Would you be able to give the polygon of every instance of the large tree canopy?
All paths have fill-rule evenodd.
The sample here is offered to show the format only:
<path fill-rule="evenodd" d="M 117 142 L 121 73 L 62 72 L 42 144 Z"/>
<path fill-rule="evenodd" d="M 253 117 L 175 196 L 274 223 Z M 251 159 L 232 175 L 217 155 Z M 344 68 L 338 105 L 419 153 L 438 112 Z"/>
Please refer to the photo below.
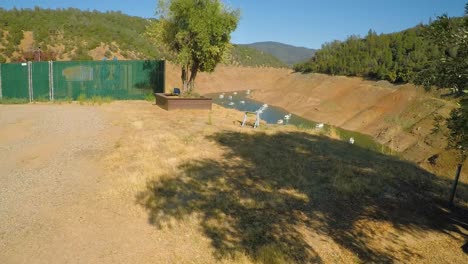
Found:
<path fill-rule="evenodd" d="M 461 20 L 453 20 L 444 15 L 440 17 L 429 26 L 427 33 L 427 37 L 433 44 L 437 46 L 443 51 L 440 58 L 427 64 L 426 68 L 419 73 L 416 82 L 422 84 L 428 88 L 435 86 L 441 88 L 449 88 L 453 89 L 454 95 L 460 99 L 459 108 L 452 110 L 450 117 L 446 119 L 449 130 L 449 146 L 458 150 L 461 155 L 462 162 L 468 157 L 468 100 L 467 95 L 468 91 L 468 2 L 465 7 L 465 17 Z"/>
<path fill-rule="evenodd" d="M 158 20 L 152 23 L 146 32 L 150 37 L 163 43 L 174 55 L 176 62 L 180 64 L 182 68 L 182 74 L 181 76 L 184 92 L 191 92 L 194 86 L 196 76 L 198 71 L 207 72 L 213 72 L 216 66 L 223 58 L 223 56 L 230 46 L 230 34 L 236 29 L 239 19 L 239 10 L 229 10 L 220 0 L 159 0 L 157 10 L 159 16 Z"/>

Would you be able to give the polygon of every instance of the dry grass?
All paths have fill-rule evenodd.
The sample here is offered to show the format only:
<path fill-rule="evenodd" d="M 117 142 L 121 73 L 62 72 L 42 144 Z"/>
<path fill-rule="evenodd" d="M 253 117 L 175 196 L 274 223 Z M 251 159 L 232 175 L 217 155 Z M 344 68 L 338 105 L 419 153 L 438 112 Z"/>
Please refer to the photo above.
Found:
<path fill-rule="evenodd" d="M 402 160 L 363 149 L 307 130 L 284 127 L 239 128 L 242 113 L 214 106 L 214 111 L 181 111 L 167 112 L 149 104 L 143 105 L 137 102 L 127 102 L 112 105 L 109 109 L 111 116 L 119 116 L 117 123 L 124 131 L 122 138 L 114 146 L 115 151 L 105 159 L 114 178 L 114 185 L 109 190 L 118 199 L 131 199 L 137 203 L 138 207 L 128 206 L 136 214 L 146 215 L 149 221 L 160 234 L 159 239 L 172 242 L 161 245 L 161 251 L 189 246 L 176 262 L 218 263 L 292 263 L 419 262 L 438 263 L 443 262 L 462 263 L 468 259 L 460 248 L 465 242 L 467 217 L 462 208 L 449 213 L 443 206 L 449 186 L 449 182 Z M 467 205 L 467 185 L 461 184 L 457 203 Z M 188 241 L 185 236 L 187 232 L 191 234 Z"/>

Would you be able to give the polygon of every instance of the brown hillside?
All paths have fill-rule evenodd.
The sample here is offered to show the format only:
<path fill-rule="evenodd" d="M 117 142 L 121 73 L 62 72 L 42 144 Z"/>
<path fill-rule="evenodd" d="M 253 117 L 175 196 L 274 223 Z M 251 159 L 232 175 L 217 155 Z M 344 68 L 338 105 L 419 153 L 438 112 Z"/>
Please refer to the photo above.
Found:
<path fill-rule="evenodd" d="M 455 165 L 454 153 L 448 152 L 444 149 L 446 145 L 444 136 L 432 134 L 434 115 L 439 114 L 446 116 L 455 105 L 451 102 L 438 99 L 427 93 L 422 89 L 409 84 L 401 85 L 394 85 L 381 81 L 377 82 L 362 79 L 339 76 L 329 76 L 321 74 L 299 74 L 287 69 L 257 68 L 226 66 L 219 66 L 213 74 L 201 73 L 197 78 L 197 91 L 203 94 L 215 92 L 254 89 L 253 98 L 266 103 L 282 107 L 293 113 L 315 121 L 322 122 L 371 135 L 379 142 L 401 153 L 403 157 L 414 161 L 430 170 L 449 177 L 453 177 Z M 166 90 L 180 86 L 180 71 L 178 67 L 168 62 L 166 78 Z M 430 165 L 427 159 L 436 154 L 440 154 L 436 165 Z M 468 166 L 465 166 L 464 175 L 468 173 Z"/>

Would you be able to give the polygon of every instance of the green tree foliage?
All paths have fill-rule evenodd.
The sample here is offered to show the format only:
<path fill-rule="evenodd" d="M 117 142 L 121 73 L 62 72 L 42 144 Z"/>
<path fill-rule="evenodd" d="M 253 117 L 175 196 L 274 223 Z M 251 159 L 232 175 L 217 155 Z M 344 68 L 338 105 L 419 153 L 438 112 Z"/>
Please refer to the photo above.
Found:
<path fill-rule="evenodd" d="M 213 72 L 217 64 L 223 60 L 226 51 L 230 48 L 230 34 L 236 29 L 239 18 L 239 12 L 236 10 L 230 10 L 219 0 L 160 0 L 158 3 L 158 11 L 160 18 L 158 21 L 154 21 L 148 29 L 147 35 L 154 39 L 162 41 L 166 46 L 170 52 L 174 53 L 176 60 L 182 67 L 182 80 L 184 92 L 191 92 L 193 88 L 198 71 L 207 72 Z"/>
<path fill-rule="evenodd" d="M 55 46 L 63 44 L 68 52 L 78 48 L 78 55 L 72 56 L 72 59 L 90 59 L 88 52 L 104 43 L 116 50 L 112 43 L 117 43 L 121 51 L 131 51 L 137 54 L 138 58 L 147 58 L 151 59 L 160 58 L 165 56 L 159 48 L 149 43 L 143 34 L 146 28 L 151 23 L 146 19 L 130 16 L 117 12 L 110 11 L 104 13 L 96 11 L 84 11 L 73 8 L 51 10 L 53 9 L 42 9 L 37 7 L 33 9 L 16 9 L 6 10 L 0 8 L 0 32 L 9 32 L 4 39 L 0 33 L 0 39 L 4 48 L 0 50 L 0 54 L 10 58 L 15 50 L 21 53 L 26 52 L 30 52 L 32 50 L 21 50 L 18 46 L 23 38 L 25 30 L 33 32 L 34 42 L 35 47 L 40 46 L 45 50 L 50 46 Z"/>
<path fill-rule="evenodd" d="M 267 67 L 285 67 L 283 68 L 289 67 L 281 61 L 276 57 L 268 53 L 260 51 L 254 48 L 249 47 L 244 45 L 234 45 L 230 51 L 230 55 L 228 59 L 228 63 L 235 65 L 251 66 L 256 67 L 266 66 Z"/>
<path fill-rule="evenodd" d="M 468 99 L 462 99 L 460 105 L 461 107 L 453 110 L 447 120 L 447 126 L 450 130 L 449 137 L 449 147 L 458 150 L 460 157 L 460 162 L 462 162 L 467 158 L 468 154 Z"/>
<path fill-rule="evenodd" d="M 449 129 L 449 147 L 459 151 L 462 163 L 467 158 L 468 154 L 468 56 L 468 2 L 465 7 L 465 18 L 456 20 L 448 18 L 446 15 L 440 17 L 430 25 L 427 31 L 426 37 L 429 42 L 443 51 L 438 58 L 428 63 L 424 69 L 419 73 L 415 83 L 422 84 L 427 88 L 434 86 L 441 88 L 450 88 L 454 90 L 453 96 L 460 98 L 459 108 L 453 110 L 446 122 Z"/>
<path fill-rule="evenodd" d="M 265 52 L 274 56 L 284 63 L 291 66 L 297 63 L 306 61 L 314 55 L 316 50 L 303 47 L 298 47 L 276 42 L 269 41 L 265 42 L 259 42 L 248 44 L 242 45 L 252 48 Z"/>
<path fill-rule="evenodd" d="M 439 50 L 423 38 L 424 26 L 421 25 L 401 32 L 390 34 L 383 34 L 379 35 L 374 31 L 370 29 L 365 39 L 354 35 L 349 37 L 344 41 L 334 41 L 323 45 L 321 50 L 318 50 L 315 55 L 310 61 L 303 63 L 294 65 L 294 70 L 298 72 L 316 72 L 336 75 L 359 76 L 385 80 L 396 83 L 413 81 L 416 72 L 419 72 L 424 65 L 438 56 Z"/>
<path fill-rule="evenodd" d="M 431 24 L 427 29 L 425 35 L 430 44 L 437 47 L 442 51 L 438 57 L 426 64 L 424 68 L 419 72 L 415 82 L 418 84 L 423 85 L 428 89 L 434 85 L 441 88 L 452 88 L 458 97 L 463 95 L 463 90 L 467 89 L 468 81 L 468 24 L 466 17 L 462 20 L 450 19 L 445 14 Z"/>

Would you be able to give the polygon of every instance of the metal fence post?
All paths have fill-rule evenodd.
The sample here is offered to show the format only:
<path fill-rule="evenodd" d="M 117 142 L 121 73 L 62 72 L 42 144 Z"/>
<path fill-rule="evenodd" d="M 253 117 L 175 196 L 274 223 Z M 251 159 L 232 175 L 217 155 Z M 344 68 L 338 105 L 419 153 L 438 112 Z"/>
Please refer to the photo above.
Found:
<path fill-rule="evenodd" d="M 55 100 L 55 89 L 54 80 L 55 82 L 54 77 L 54 62 L 51 62 L 51 74 L 52 78 L 51 76 L 52 80 L 52 100 Z"/>
<path fill-rule="evenodd" d="M 453 183 L 451 190 L 449 201 L 449 205 L 450 207 L 453 206 L 453 202 L 455 195 L 461 172 L 461 171 L 463 164 L 461 163 L 459 164 L 458 164 L 456 173 L 454 182 Z"/>
<path fill-rule="evenodd" d="M 1 68 L 2 64 L 0 64 L 0 99 L 2 99 L 3 98 L 2 93 L 2 73 Z"/>
<path fill-rule="evenodd" d="M 49 61 L 48 64 L 49 62 L 49 99 L 50 101 L 54 101 L 54 85 L 53 68 L 53 61 Z"/>
<path fill-rule="evenodd" d="M 28 80 L 29 96 L 29 101 L 32 102 L 34 98 L 33 97 L 33 91 L 32 74 L 32 62 L 29 61 L 28 64 Z"/>
<path fill-rule="evenodd" d="M 52 101 L 51 87 L 51 83 L 50 68 L 50 61 L 48 61 L 48 74 L 49 90 L 49 101 Z"/>

